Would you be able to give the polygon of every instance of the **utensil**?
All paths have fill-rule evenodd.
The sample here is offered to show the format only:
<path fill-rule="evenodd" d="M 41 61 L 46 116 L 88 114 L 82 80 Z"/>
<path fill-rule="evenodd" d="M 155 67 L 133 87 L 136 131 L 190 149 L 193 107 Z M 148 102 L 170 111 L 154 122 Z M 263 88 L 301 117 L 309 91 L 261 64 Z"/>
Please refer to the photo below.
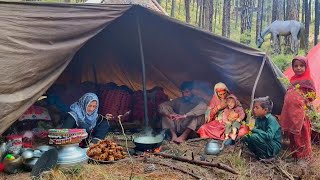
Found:
<path fill-rule="evenodd" d="M 78 144 L 71 144 L 67 145 L 61 145 L 57 146 L 58 154 L 57 165 L 60 167 L 68 167 L 84 163 L 87 163 L 88 159 L 88 157 L 86 154 L 86 149 L 84 149 L 80 148 Z"/>
<path fill-rule="evenodd" d="M 3 163 L 5 167 L 4 171 L 7 173 L 12 174 L 14 174 L 19 172 L 23 169 L 21 169 L 22 165 L 22 157 L 20 155 L 12 154 L 12 157 L 13 155 L 15 159 L 14 160 L 10 160 L 6 158 L 5 157 Z"/>
<path fill-rule="evenodd" d="M 144 136 L 138 137 L 133 139 L 133 141 L 135 145 L 137 150 L 143 151 L 156 149 L 156 148 L 160 147 L 164 139 L 163 135 L 158 135 L 154 137 L 152 136 Z"/>
<path fill-rule="evenodd" d="M 27 150 L 25 151 L 21 154 L 21 155 L 23 159 L 29 159 L 33 157 L 34 155 L 34 154 L 33 150 Z"/>
<path fill-rule="evenodd" d="M 37 149 L 43 152 L 43 153 L 51 149 L 55 149 L 55 147 L 46 145 L 41 145 L 43 146 L 39 146 L 35 149 Z"/>
<path fill-rule="evenodd" d="M 217 140 L 213 140 L 209 141 L 206 145 L 205 149 L 205 153 L 209 155 L 216 155 L 220 153 L 220 150 L 221 152 L 224 148 L 224 144 L 225 142 L 224 140 L 221 147 L 220 147 Z"/>

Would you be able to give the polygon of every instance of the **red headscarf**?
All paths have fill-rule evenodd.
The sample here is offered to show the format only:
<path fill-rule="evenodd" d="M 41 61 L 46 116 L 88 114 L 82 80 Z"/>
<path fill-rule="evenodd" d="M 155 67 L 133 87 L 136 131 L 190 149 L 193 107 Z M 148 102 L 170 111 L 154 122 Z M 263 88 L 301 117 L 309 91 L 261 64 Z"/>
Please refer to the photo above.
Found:
<path fill-rule="evenodd" d="M 294 68 L 294 62 L 298 60 L 304 63 L 306 68 L 305 67 L 305 72 L 301 75 L 296 75 L 296 74 L 290 79 L 290 83 L 294 86 L 298 84 L 299 84 L 301 88 L 306 88 L 315 91 L 315 88 L 313 80 L 311 76 L 310 69 L 308 62 L 308 59 L 304 56 L 297 56 L 293 58 L 292 63 L 292 68 Z"/>

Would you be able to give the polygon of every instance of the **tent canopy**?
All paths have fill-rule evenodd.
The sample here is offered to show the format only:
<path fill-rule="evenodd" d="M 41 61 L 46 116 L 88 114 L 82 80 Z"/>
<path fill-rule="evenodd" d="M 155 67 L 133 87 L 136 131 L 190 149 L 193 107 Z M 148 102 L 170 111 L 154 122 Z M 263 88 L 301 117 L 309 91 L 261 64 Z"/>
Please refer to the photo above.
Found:
<path fill-rule="evenodd" d="M 77 84 L 86 81 L 101 83 L 114 82 L 120 85 L 126 85 L 135 90 L 142 89 L 141 58 L 138 31 L 138 23 L 141 28 L 141 39 L 145 61 L 147 88 L 161 86 L 170 97 L 174 98 L 180 95 L 178 88 L 183 81 L 192 80 L 206 81 L 211 83 L 224 82 L 235 95 L 248 107 L 252 90 L 264 57 L 266 61 L 257 85 L 255 96 L 270 96 L 275 103 L 274 112 L 279 113 L 281 109 L 285 91 L 278 77 L 282 77 L 282 73 L 262 52 L 224 38 L 203 31 L 146 8 L 135 5 L 101 5 L 24 3 L 0 2 L 0 22 L 2 26 L 0 30 L 0 64 L 0 124 L 0 134 L 8 127 L 54 83 Z"/>

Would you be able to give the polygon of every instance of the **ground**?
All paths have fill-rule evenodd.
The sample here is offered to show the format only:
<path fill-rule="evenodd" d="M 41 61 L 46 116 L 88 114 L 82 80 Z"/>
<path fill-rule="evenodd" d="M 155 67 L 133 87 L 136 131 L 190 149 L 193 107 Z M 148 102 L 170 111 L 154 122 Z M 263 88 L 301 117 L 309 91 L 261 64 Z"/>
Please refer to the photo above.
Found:
<path fill-rule="evenodd" d="M 55 169 L 42 175 L 42 179 L 49 180 L 59 179 L 63 180 L 72 179 L 129 179 L 131 177 L 138 180 L 143 179 L 207 179 L 271 179 L 320 179 L 320 149 L 318 145 L 313 145 L 314 155 L 314 160 L 309 164 L 305 163 L 299 164 L 287 161 L 290 156 L 290 152 L 287 147 L 287 142 L 284 146 L 283 150 L 274 162 L 265 162 L 256 160 L 248 150 L 238 143 L 234 146 L 228 146 L 217 156 L 203 154 L 205 145 L 209 140 L 199 140 L 190 142 L 179 145 L 171 144 L 167 141 L 163 141 L 161 152 L 172 155 L 191 159 L 193 154 L 196 161 L 204 160 L 213 163 L 222 163 L 229 166 L 240 174 L 237 175 L 214 167 L 200 166 L 166 158 L 149 153 L 145 153 L 139 156 L 133 157 L 133 167 L 129 158 L 120 161 L 112 164 L 87 164 L 66 170 Z M 21 174 L 11 175 L 0 174 L 0 179 L 8 179 L 12 180 L 31 179 L 29 173 L 19 173 Z M 125 142 L 121 136 L 113 135 L 111 138 L 120 145 L 125 146 Z M 134 147 L 134 143 L 130 142 L 128 144 L 129 150 Z M 190 172 L 191 175 L 185 172 Z"/>

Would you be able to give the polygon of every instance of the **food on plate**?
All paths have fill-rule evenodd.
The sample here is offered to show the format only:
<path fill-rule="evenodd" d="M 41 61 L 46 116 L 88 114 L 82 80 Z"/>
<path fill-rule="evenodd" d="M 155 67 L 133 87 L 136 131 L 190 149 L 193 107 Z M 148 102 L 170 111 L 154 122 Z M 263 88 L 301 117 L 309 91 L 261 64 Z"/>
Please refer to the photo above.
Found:
<path fill-rule="evenodd" d="M 124 152 L 123 147 L 119 146 L 115 143 L 107 139 L 103 140 L 98 142 L 98 143 L 91 146 L 89 148 L 87 151 L 87 154 L 90 158 L 101 161 L 116 161 L 125 158 L 127 154 L 128 153 Z"/>

